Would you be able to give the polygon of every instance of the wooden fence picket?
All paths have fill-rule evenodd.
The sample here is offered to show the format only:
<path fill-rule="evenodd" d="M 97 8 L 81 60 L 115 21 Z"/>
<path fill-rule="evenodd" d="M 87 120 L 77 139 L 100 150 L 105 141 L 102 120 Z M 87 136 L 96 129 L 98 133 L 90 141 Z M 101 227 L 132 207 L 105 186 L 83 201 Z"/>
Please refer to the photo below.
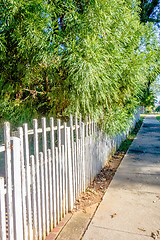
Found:
<path fill-rule="evenodd" d="M 22 187 L 22 200 L 23 208 L 22 206 L 23 214 L 23 228 L 24 236 L 24 240 L 28 240 L 28 232 L 27 223 L 26 212 L 27 214 L 26 209 L 26 177 L 25 172 L 24 155 L 24 150 L 23 133 L 23 129 L 24 128 L 20 127 L 18 129 L 18 136 L 20 139 L 20 155 L 21 167 L 21 171 Z"/>
<path fill-rule="evenodd" d="M 12 175 L 11 168 L 12 170 L 11 161 L 11 146 L 12 148 L 10 141 L 10 126 L 9 122 L 6 122 L 4 126 L 4 133 L 5 151 L 5 170 L 7 193 L 7 207 L 8 225 L 8 237 L 10 240 L 14 240 L 14 236 L 13 221 L 13 207 L 12 202 L 13 204 L 12 197 Z"/>
<path fill-rule="evenodd" d="M 84 141 L 85 135 L 84 137 L 85 132 L 83 131 L 85 131 L 84 127 L 84 123 L 82 123 L 82 180 L 83 178 L 82 183 L 83 183 L 82 186 L 82 191 L 85 192 L 85 170 L 86 172 L 85 167 L 85 158 L 84 145 Z"/>
<path fill-rule="evenodd" d="M 92 144 L 91 149 L 91 154 L 92 168 L 92 175 L 91 182 L 94 177 L 95 177 L 94 172 L 94 159 L 93 152 L 94 148 L 93 150 L 94 146 L 94 131 L 93 127 L 94 123 L 93 122 L 93 118 L 91 118 L 91 140 Z"/>
<path fill-rule="evenodd" d="M 33 155 L 30 156 L 31 168 L 31 174 L 32 178 L 31 176 L 32 190 L 32 205 L 33 221 L 33 239 L 37 239 L 38 238 L 37 219 L 37 201 L 36 196 L 37 198 L 36 187 L 36 180 L 35 165 L 35 160 Z"/>
<path fill-rule="evenodd" d="M 91 184 L 92 176 L 92 157 L 91 142 L 91 119 L 89 114 L 89 160 L 90 158 L 89 163 L 89 176 L 90 182 Z"/>
<path fill-rule="evenodd" d="M 65 173 L 65 211 L 67 215 L 68 211 L 68 168 L 67 153 L 67 123 L 64 123 L 64 132 L 65 144 L 64 149 L 65 147 L 64 152 L 64 157 Z"/>
<path fill-rule="evenodd" d="M 60 206 L 59 201 L 59 165 L 58 161 L 59 161 L 58 151 L 58 147 L 56 147 L 55 149 L 55 153 L 56 165 L 55 163 L 56 167 L 56 202 L 57 206 L 56 204 L 57 214 L 57 224 L 59 224 L 60 215 L 59 210 L 59 204 Z"/>
<path fill-rule="evenodd" d="M 75 128 L 76 142 L 76 197 L 78 195 L 79 191 L 79 172 L 78 165 L 79 161 L 78 160 L 79 156 L 78 151 L 79 153 L 78 140 L 78 124 L 77 113 L 75 113 Z"/>
<path fill-rule="evenodd" d="M 76 197 L 75 190 L 75 163 L 74 159 L 75 161 L 74 154 L 74 134 L 73 130 L 74 132 L 73 127 L 73 118 L 71 114 L 70 117 L 70 128 L 71 134 L 70 132 L 71 136 L 71 149 L 72 161 L 72 165 L 73 179 L 73 198 L 75 202 L 75 195 Z"/>
<path fill-rule="evenodd" d="M 29 156 L 29 150 L 28 133 L 28 126 L 27 124 L 23 124 L 24 128 L 24 148 L 25 158 L 26 174 L 26 187 L 27 203 L 27 210 L 28 226 L 29 240 L 32 240 L 33 238 L 32 219 L 32 215 L 31 202 L 31 187 L 30 189 L 31 181 L 30 169 Z"/>
<path fill-rule="evenodd" d="M 76 150 L 77 164 L 77 172 L 76 170 L 77 174 L 77 197 L 79 194 L 79 139 L 77 139 L 76 146 Z"/>
<path fill-rule="evenodd" d="M 36 181 L 37 197 L 37 211 L 38 231 L 38 235 L 39 239 L 42 239 L 42 226 L 41 228 L 42 222 L 42 217 L 41 204 L 41 200 L 40 185 L 41 187 L 40 180 L 40 170 L 39 157 L 39 153 L 38 136 L 38 123 L 36 119 L 33 119 L 33 125 L 34 141 L 34 155 L 35 161 L 36 177 Z"/>
<path fill-rule="evenodd" d="M 89 140 L 88 127 L 89 123 L 88 125 L 88 117 L 86 116 L 85 130 L 86 134 L 85 143 L 85 154 L 86 164 L 85 162 L 86 168 L 86 182 L 85 180 L 86 184 L 86 188 L 87 186 L 88 182 L 89 184 L 90 175 L 89 160 L 89 155 L 90 157 L 89 153 L 90 149 L 89 144 Z"/>
<path fill-rule="evenodd" d="M 57 217 L 56 210 L 57 212 L 56 207 L 56 175 L 55 171 L 56 173 L 55 157 L 55 145 L 54 128 L 54 119 L 52 118 L 50 118 L 50 126 L 51 130 L 50 133 L 51 149 L 52 165 L 52 178 L 53 194 L 53 201 L 52 199 L 53 203 L 53 226 L 56 227 L 56 221 Z"/>
<path fill-rule="evenodd" d="M 68 155 L 67 153 L 68 159 L 68 197 L 69 195 L 68 208 L 70 212 L 73 208 L 73 183 L 72 178 L 73 180 L 72 171 L 71 155 L 71 148 L 70 133 L 70 127 L 68 127 L 67 130 L 67 149 Z"/>
<path fill-rule="evenodd" d="M 61 160 L 62 162 L 61 157 L 61 141 L 62 143 L 61 136 L 61 123 L 59 119 L 57 121 L 57 129 L 58 145 L 58 165 L 59 181 L 59 220 L 63 219 L 62 218 L 62 169 L 61 164 L 62 166 Z"/>
<path fill-rule="evenodd" d="M 46 211 L 45 196 L 45 184 L 44 169 L 44 157 L 42 152 L 39 153 L 40 165 L 40 174 L 41 182 L 40 180 L 41 188 L 41 204 L 42 220 L 42 239 L 45 240 L 46 236 L 47 229 L 46 228 Z"/>
<path fill-rule="evenodd" d="M 64 145 L 62 145 L 61 154 L 62 152 L 61 160 L 62 158 L 62 215 L 64 218 L 65 214 L 65 161 L 64 163 L 65 158 L 64 155 L 65 157 L 64 150 Z"/>
<path fill-rule="evenodd" d="M 62 219 L 62 157 L 63 156 L 59 157 L 59 196 L 60 210 L 60 222 Z M 59 155 L 63 154 L 62 153 L 60 149 L 59 150 Z"/>
<path fill-rule="evenodd" d="M 13 180 L 13 207 L 14 225 L 14 238 L 15 240 L 19 240 L 23 239 L 23 220 L 22 201 L 22 195 L 21 188 L 22 190 L 21 181 L 21 172 L 20 153 L 20 139 L 16 137 L 12 137 L 11 140 L 11 144 L 12 148 L 11 153 L 12 158 Z"/>
<path fill-rule="evenodd" d="M 77 187 L 78 189 L 77 175 L 77 145 L 74 141 L 74 163 L 75 171 L 73 177 L 74 177 L 75 187 L 75 198 L 76 198 L 78 194 L 78 190 Z"/>
<path fill-rule="evenodd" d="M 49 200 L 48 195 L 49 191 L 48 186 L 48 166 L 47 149 L 47 142 L 46 125 L 46 118 L 42 118 L 42 141 L 43 149 L 44 165 L 44 171 L 45 183 L 44 181 L 45 185 L 45 202 L 46 218 L 46 232 L 48 236 L 49 233 Z"/>
<path fill-rule="evenodd" d="M 49 183 L 49 210 L 50 226 L 50 232 L 53 228 L 53 199 L 52 201 L 53 195 L 53 189 L 52 182 L 53 184 L 52 177 L 52 163 L 51 154 L 51 150 L 49 149 L 47 150 L 48 162 L 48 167 Z"/>
<path fill-rule="evenodd" d="M 78 154 L 79 160 L 78 167 L 79 165 L 78 169 L 79 168 L 78 170 L 79 178 L 79 193 L 77 194 L 81 194 L 81 170 L 82 172 L 81 165 L 81 159 L 82 161 L 81 156 L 81 132 L 79 129 L 79 133 L 78 146 L 78 152 L 79 150 Z M 80 129 L 80 124 L 79 127 Z"/>
<path fill-rule="evenodd" d="M 4 178 L 1 177 L 0 180 L 0 239 L 2 240 L 6 240 L 6 215 L 5 208 L 6 210 L 5 201 L 5 193 L 4 182 Z"/>

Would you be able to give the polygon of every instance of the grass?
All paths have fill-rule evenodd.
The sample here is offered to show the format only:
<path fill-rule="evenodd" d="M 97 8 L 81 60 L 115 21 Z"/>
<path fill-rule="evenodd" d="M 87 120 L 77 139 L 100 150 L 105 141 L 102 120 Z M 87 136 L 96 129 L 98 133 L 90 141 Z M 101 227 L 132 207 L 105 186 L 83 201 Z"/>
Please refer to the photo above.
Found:
<path fill-rule="evenodd" d="M 156 114 L 156 118 L 159 122 L 160 120 L 160 114 Z"/>
<path fill-rule="evenodd" d="M 142 115 L 140 118 L 140 119 L 137 123 L 135 127 L 128 136 L 126 140 L 122 142 L 122 143 L 119 149 L 118 148 L 118 152 L 121 152 L 126 153 L 129 147 L 136 136 L 143 122 L 143 119 L 146 117 Z"/>
<path fill-rule="evenodd" d="M 160 114 L 158 113 L 151 113 L 155 115 L 156 115 L 156 118 L 159 122 L 160 120 Z M 141 113 L 141 117 L 145 118 L 146 116 L 147 115 L 149 114 L 142 114 Z"/>
<path fill-rule="evenodd" d="M 149 113 L 143 113 L 145 114 L 140 114 L 140 117 L 144 119 L 148 114 Z"/>

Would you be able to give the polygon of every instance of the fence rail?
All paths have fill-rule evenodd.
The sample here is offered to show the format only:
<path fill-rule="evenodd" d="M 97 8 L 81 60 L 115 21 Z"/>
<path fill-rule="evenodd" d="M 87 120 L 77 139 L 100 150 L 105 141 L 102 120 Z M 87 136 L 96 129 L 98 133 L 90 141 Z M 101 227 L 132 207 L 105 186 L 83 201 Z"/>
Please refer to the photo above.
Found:
<path fill-rule="evenodd" d="M 41 128 L 38 128 L 38 122 L 35 118 L 33 121 L 33 129 L 29 130 L 27 124 L 23 124 L 14 135 L 17 135 L 11 137 L 10 124 L 5 122 L 4 131 L 5 146 L 0 146 L 0 152 L 5 152 L 5 177 L 0 177 L 0 240 L 30 240 L 35 239 L 44 240 L 49 233 L 69 211 L 73 210 L 73 205 L 76 198 L 81 192 L 85 190 L 88 185 L 100 170 L 108 158 L 120 145 L 122 141 L 126 138 L 127 132 L 118 135 L 113 139 L 109 138 L 98 129 L 96 124 L 90 117 L 85 123 L 75 115 L 74 124 L 72 115 L 70 118 L 70 122 L 61 124 L 61 120 L 57 120 L 57 125 L 54 127 L 54 119 L 50 118 L 49 127 L 46 123 L 46 118 L 42 118 L 41 124 Z M 139 119 L 139 111 L 138 111 L 131 125 L 134 126 Z"/>

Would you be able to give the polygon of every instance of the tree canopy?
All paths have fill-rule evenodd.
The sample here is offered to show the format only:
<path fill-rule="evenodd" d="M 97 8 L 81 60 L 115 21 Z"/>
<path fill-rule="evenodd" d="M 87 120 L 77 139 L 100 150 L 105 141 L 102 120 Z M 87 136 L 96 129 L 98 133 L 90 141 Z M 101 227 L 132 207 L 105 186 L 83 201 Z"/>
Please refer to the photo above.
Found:
<path fill-rule="evenodd" d="M 41 115 L 51 115 L 61 117 L 68 117 L 70 113 L 81 113 L 83 117 L 89 114 L 98 120 L 100 116 L 104 117 L 104 126 L 110 134 L 121 131 L 136 108 L 141 102 L 148 87 L 148 83 L 153 82 L 159 71 L 159 47 L 154 32 L 152 23 L 141 24 L 140 19 L 140 9 L 139 2 L 131 0 L 108 1 L 96 0 L 64 0 L 49 1 L 36 0 L 26 1 L 22 0 L 8 1 L 1 0 L 1 8 L 0 13 L 1 19 L 0 42 L 0 67 L 1 65 L 0 88 L 1 93 L 0 106 L 1 116 L 15 123 L 19 122 L 28 121 L 32 118 Z"/>
<path fill-rule="evenodd" d="M 148 22 L 160 23 L 160 1 L 158 0 L 141 0 L 140 3 L 141 12 L 140 15 L 141 22 L 147 23 Z"/>

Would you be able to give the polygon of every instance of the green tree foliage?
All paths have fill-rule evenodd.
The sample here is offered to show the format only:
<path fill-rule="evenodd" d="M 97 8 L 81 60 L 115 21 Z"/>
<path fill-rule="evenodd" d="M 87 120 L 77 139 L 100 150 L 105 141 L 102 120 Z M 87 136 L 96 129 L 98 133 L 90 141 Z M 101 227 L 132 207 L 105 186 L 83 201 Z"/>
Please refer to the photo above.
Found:
<path fill-rule="evenodd" d="M 157 106 L 155 109 L 156 112 L 160 112 L 160 106 Z"/>
<path fill-rule="evenodd" d="M 108 1 L 96 0 L 69 0 L 65 1 L 59 0 L 53 1 L 49 0 L 45 2 L 41 0 L 36 0 L 26 1 L 22 0 L 16 1 L 7 1 L 1 0 L 2 11 L 0 10 L 1 19 L 0 42 L 0 60 L 1 72 L 0 89 L 1 93 L 0 108 L 2 116 L 15 122 L 25 121 L 42 114 L 67 117 L 70 113 L 81 112 L 83 117 L 90 114 L 98 120 L 100 116 L 104 116 L 104 126 L 108 132 L 112 134 L 123 129 L 137 106 L 140 104 L 148 85 L 148 79 L 152 82 L 158 73 L 158 46 L 156 42 L 151 24 L 141 24 L 139 14 L 140 10 L 138 6 L 139 2 L 131 0 Z"/>
<path fill-rule="evenodd" d="M 141 8 L 140 15 L 140 19 L 142 23 L 144 23 L 153 22 L 156 27 L 159 27 L 160 19 L 160 9 L 159 11 L 160 4 L 159 0 L 154 0 L 150 1 L 146 0 L 141 0 L 140 3 L 140 10 Z M 153 81 L 154 83 L 156 78 L 155 74 L 151 73 L 153 74 L 149 74 L 148 79 L 148 81 L 144 90 L 144 93 L 142 99 L 142 104 L 146 107 L 153 107 L 155 102 L 155 93 L 153 90 Z M 158 90 L 159 89 L 156 89 L 156 93 Z"/>
<path fill-rule="evenodd" d="M 140 15 L 141 22 L 147 23 L 148 22 L 160 23 L 160 14 L 159 10 L 160 4 L 159 0 L 141 0 L 140 3 L 141 12 Z"/>
<path fill-rule="evenodd" d="M 50 12 L 54 10 L 46 5 L 44 1 L 39 0 L 23 1 L 8 1 L 2 0 L 1 3 L 0 17 L 1 21 L 0 55 L 1 77 L 0 85 L 1 93 L 1 100 L 2 114 L 6 117 L 4 118 L 10 117 L 14 119 L 24 114 L 24 119 L 29 114 L 31 116 L 34 111 L 31 106 L 33 101 L 38 93 L 42 96 L 42 92 L 37 90 L 39 83 L 38 75 L 34 74 L 43 69 L 43 76 L 45 79 L 45 69 L 44 65 L 50 57 L 51 49 L 52 33 L 57 26 L 57 22 L 52 24 L 53 28 L 49 31 L 52 20 Z M 31 95 L 33 100 L 26 101 Z M 26 111 L 24 111 L 24 107 L 28 107 Z M 35 89 L 35 83 L 37 84 Z M 54 50 L 54 46 L 52 45 Z"/>

